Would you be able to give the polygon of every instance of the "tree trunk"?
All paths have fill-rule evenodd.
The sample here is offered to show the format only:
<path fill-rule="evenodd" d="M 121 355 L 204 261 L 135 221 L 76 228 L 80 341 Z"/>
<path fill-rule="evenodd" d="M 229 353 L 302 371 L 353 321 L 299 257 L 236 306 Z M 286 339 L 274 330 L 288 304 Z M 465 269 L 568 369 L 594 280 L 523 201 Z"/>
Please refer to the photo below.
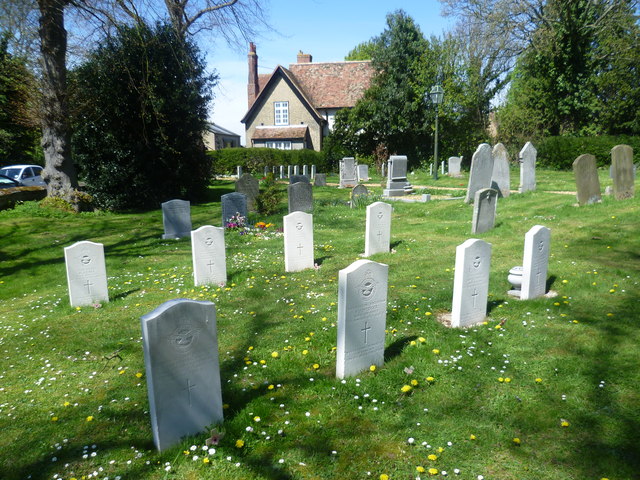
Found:
<path fill-rule="evenodd" d="M 70 133 L 68 118 L 66 75 L 66 61 L 67 35 L 64 25 L 64 8 L 69 0 L 38 0 L 40 15 L 40 26 L 39 33 L 41 44 L 42 65 L 43 69 L 42 88 L 42 146 L 44 151 L 45 163 L 43 178 L 46 182 L 48 196 L 63 198 L 76 206 L 76 196 L 74 191 L 78 187 L 76 170 L 72 161 L 69 141 Z"/>

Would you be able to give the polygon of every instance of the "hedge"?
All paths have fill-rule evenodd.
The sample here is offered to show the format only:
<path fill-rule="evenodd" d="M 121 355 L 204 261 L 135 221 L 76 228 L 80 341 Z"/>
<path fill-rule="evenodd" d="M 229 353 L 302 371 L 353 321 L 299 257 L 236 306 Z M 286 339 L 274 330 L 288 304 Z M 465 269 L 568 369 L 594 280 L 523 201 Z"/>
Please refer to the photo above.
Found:
<path fill-rule="evenodd" d="M 537 164 L 549 168 L 563 170 L 571 170 L 573 161 L 582 154 L 590 154 L 595 155 L 598 167 L 608 167 L 611 163 L 611 150 L 615 145 L 624 144 L 631 146 L 636 154 L 636 162 L 638 161 L 640 152 L 640 136 L 609 136 L 587 137 L 557 137 L 548 137 L 532 142 L 537 150 Z"/>
<path fill-rule="evenodd" d="M 265 148 L 227 148 L 219 150 L 211 151 L 207 152 L 212 164 L 213 173 L 217 175 L 231 174 L 235 174 L 237 166 L 241 166 L 243 170 L 251 173 L 262 174 L 265 166 L 270 167 L 282 165 L 316 165 L 317 171 L 322 172 L 327 172 L 327 162 L 323 153 L 308 149 L 296 150 L 284 150 Z"/>

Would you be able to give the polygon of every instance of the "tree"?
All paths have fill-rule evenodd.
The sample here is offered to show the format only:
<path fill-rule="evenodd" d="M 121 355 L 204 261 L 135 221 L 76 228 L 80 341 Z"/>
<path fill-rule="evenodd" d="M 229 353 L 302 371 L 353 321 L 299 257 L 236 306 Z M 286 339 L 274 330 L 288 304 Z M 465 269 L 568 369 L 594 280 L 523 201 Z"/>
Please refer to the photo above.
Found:
<path fill-rule="evenodd" d="M 359 61 L 370 60 L 373 58 L 377 45 L 375 41 L 371 40 L 361 43 L 352 49 L 345 57 L 345 61 Z"/>
<path fill-rule="evenodd" d="M 74 155 L 82 170 L 89 192 L 101 207 L 116 209 L 153 206 L 162 201 L 178 197 L 198 199 L 206 188 L 212 173 L 202 139 L 207 117 L 207 102 L 217 77 L 205 74 L 205 66 L 194 44 L 180 38 L 171 26 L 164 24 L 152 29 L 146 26 L 120 27 L 116 36 L 108 38 L 106 42 L 89 56 L 88 60 L 71 73 L 73 102 L 78 108 L 72 112 L 74 132 L 73 139 Z"/>
<path fill-rule="evenodd" d="M 124 15 L 129 21 L 139 25 L 148 21 L 140 12 L 156 15 L 161 11 L 153 0 L 147 6 L 134 0 L 99 0 L 95 2 L 87 2 L 83 0 L 36 0 L 40 19 L 39 35 L 42 66 L 42 141 L 45 157 L 45 168 L 43 176 L 47 182 L 48 195 L 60 197 L 76 204 L 77 177 L 69 148 L 69 129 L 67 119 L 66 65 L 67 35 L 64 24 L 65 9 L 85 15 L 85 19 L 99 21 L 108 26 L 121 21 Z M 204 0 L 165 0 L 166 13 L 180 37 L 185 39 L 188 34 L 195 34 L 202 30 L 215 30 L 230 41 L 237 40 L 248 31 L 253 32 L 259 25 L 264 24 L 259 0 L 232 0 L 226 1 Z"/>
<path fill-rule="evenodd" d="M 39 133 L 33 112 L 34 101 L 33 96 L 35 80 L 22 59 L 15 57 L 8 52 L 8 36 L 6 34 L 0 37 L 0 156 L 5 162 L 18 163 L 32 163 L 35 155 L 37 138 Z"/>

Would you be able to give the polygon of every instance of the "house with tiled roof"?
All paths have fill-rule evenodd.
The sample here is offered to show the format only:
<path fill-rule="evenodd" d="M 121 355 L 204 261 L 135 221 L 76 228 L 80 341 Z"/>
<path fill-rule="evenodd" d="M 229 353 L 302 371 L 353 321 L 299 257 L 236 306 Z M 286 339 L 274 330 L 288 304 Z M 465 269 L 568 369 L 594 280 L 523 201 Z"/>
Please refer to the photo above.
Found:
<path fill-rule="evenodd" d="M 248 147 L 264 147 L 284 149 L 301 149 L 306 148 L 318 151 L 322 148 L 323 138 L 327 136 L 332 128 L 336 112 L 343 108 L 353 107 L 369 86 L 374 71 L 370 61 L 325 62 L 313 63 L 311 55 L 300 52 L 297 56 L 297 63 L 290 64 L 288 68 L 278 65 L 271 74 L 258 74 L 258 58 L 255 45 L 251 42 L 248 58 L 249 69 L 248 92 L 248 110 L 241 122 L 245 124 L 246 134 L 246 143 Z"/>

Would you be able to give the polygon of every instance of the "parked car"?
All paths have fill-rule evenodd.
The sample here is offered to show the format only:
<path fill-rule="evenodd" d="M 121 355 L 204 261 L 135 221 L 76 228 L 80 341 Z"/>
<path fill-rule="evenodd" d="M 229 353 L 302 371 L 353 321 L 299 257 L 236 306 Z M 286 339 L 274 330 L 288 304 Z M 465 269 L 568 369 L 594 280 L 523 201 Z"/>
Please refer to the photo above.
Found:
<path fill-rule="evenodd" d="M 3 167 L 0 170 L 0 174 L 16 180 L 21 186 L 45 186 L 46 184 L 42 178 L 41 175 L 43 167 L 36 165 L 13 165 L 9 166 Z"/>
<path fill-rule="evenodd" d="M 16 181 L 9 177 L 0 174 L 0 188 L 7 188 L 16 187 L 20 186 L 19 182 Z"/>

